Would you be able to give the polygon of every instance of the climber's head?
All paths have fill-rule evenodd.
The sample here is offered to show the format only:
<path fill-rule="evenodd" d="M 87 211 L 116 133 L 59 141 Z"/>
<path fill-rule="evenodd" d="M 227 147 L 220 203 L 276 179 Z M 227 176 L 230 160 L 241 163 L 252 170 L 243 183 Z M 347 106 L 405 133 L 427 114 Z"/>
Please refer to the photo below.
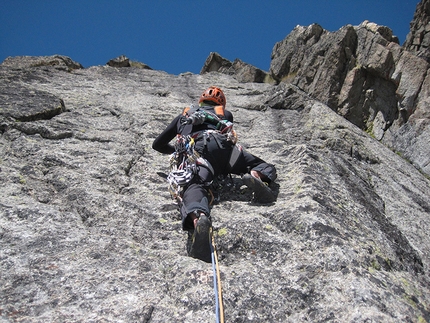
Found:
<path fill-rule="evenodd" d="M 212 102 L 218 105 L 222 105 L 225 109 L 226 101 L 226 99 L 224 94 L 222 90 L 220 88 L 213 86 L 210 87 L 204 91 L 200 98 L 199 103 L 199 104 L 207 101 L 207 103 Z"/>

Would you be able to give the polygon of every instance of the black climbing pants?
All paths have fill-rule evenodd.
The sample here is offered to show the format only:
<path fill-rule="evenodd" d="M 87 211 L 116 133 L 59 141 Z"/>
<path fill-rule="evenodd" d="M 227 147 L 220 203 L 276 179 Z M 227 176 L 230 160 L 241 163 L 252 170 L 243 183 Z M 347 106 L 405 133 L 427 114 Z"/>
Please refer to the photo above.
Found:
<path fill-rule="evenodd" d="M 253 170 L 261 172 L 268 182 L 274 181 L 277 177 L 274 165 L 266 163 L 265 161 L 251 154 L 243 149 L 240 149 L 240 154 L 233 166 L 229 166 L 232 149 L 237 149 L 230 143 L 222 142 L 219 138 L 215 139 L 212 135 L 204 140 L 205 141 L 201 140 L 196 142 L 196 150 L 210 163 L 214 171 L 214 175 L 209 168 L 202 166 L 197 166 L 197 173 L 185 189 L 182 196 L 182 202 L 180 207 L 183 229 L 188 231 L 194 229 L 193 222 L 189 216 L 191 213 L 202 212 L 210 217 L 210 212 L 209 197 L 207 183 L 210 183 L 216 176 L 231 174 L 241 175 Z"/>

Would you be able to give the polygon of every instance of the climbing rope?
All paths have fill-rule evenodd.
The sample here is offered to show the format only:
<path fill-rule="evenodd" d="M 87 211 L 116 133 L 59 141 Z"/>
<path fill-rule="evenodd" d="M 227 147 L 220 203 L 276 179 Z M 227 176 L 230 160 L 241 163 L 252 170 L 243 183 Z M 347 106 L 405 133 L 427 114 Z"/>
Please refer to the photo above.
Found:
<path fill-rule="evenodd" d="M 224 323 L 224 314 L 222 294 L 221 281 L 220 272 L 218 263 L 218 259 L 216 251 L 215 243 L 213 235 L 212 226 L 210 229 L 210 235 L 211 255 L 213 271 L 214 288 L 215 296 L 215 305 L 216 323 Z"/>

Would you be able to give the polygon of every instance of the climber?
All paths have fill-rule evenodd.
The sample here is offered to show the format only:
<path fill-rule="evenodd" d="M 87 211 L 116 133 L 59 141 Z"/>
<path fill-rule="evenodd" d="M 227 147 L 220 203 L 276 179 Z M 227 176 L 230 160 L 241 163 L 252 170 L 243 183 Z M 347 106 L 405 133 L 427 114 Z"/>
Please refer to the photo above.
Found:
<path fill-rule="evenodd" d="M 273 203 L 276 197 L 268 185 L 277 178 L 275 166 L 267 163 L 263 160 L 249 153 L 236 143 L 237 138 L 233 126 L 233 116 L 231 112 L 225 109 L 226 99 L 223 91 L 219 88 L 211 86 L 202 93 L 198 106 L 192 105 L 177 116 L 153 142 L 152 148 L 163 154 L 172 154 L 171 163 L 172 169 L 169 175 L 168 180 L 171 185 L 171 193 L 178 202 L 182 218 L 182 224 L 183 230 L 188 231 L 188 240 L 187 249 L 188 255 L 211 263 L 209 239 L 209 229 L 211 225 L 209 198 L 209 188 L 214 178 L 231 174 L 243 175 L 242 179 L 245 184 L 253 190 L 254 201 L 258 203 Z M 170 141 L 176 137 L 176 141 L 173 146 Z"/>

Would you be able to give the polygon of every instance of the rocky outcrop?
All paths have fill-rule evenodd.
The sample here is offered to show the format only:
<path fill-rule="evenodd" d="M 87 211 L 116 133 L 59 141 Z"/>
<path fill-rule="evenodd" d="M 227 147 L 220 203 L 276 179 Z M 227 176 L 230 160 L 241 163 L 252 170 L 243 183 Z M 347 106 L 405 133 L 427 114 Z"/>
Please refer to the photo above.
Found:
<path fill-rule="evenodd" d="M 220 55 L 218 53 L 212 52 L 211 52 L 207 58 L 199 74 L 203 74 L 214 71 L 230 75 L 234 73 L 231 73 L 232 62 L 224 58 Z"/>
<path fill-rule="evenodd" d="M 363 107 L 367 90 L 373 91 L 372 86 L 376 78 L 381 82 L 390 82 L 390 77 L 394 70 L 394 59 L 392 53 L 386 48 L 393 38 L 386 28 L 379 27 L 374 24 L 366 22 L 357 27 L 346 26 L 335 32 L 327 32 L 320 26 L 315 24 L 308 27 L 297 26 L 283 41 L 276 44 L 272 52 L 272 61 L 270 71 L 273 77 L 280 81 L 294 84 L 307 93 L 330 106 L 333 110 L 337 111 L 355 124 L 361 127 L 365 127 L 365 121 L 369 119 L 371 112 Z M 385 86 L 389 88 L 392 83 L 391 90 L 377 84 L 383 93 L 388 92 L 381 100 L 391 97 L 395 99 L 395 88 L 392 82 Z M 375 98 L 380 96 L 374 93 Z"/>
<path fill-rule="evenodd" d="M 268 83 L 275 83 L 273 79 L 265 72 L 253 66 L 238 59 L 232 62 L 224 58 L 217 53 L 212 52 L 205 61 L 204 65 L 201 70 L 200 74 L 203 74 L 214 71 L 226 74 L 232 76 L 240 82 L 244 83 L 245 82 Z"/>
<path fill-rule="evenodd" d="M 420 57 L 426 60 L 430 64 L 430 0 L 423 0 L 418 3 L 412 22 L 411 21 L 410 31 L 405 42 L 404 47 L 411 52 Z"/>
<path fill-rule="evenodd" d="M 65 111 L 64 103 L 61 98 L 44 91 L 36 90 L 31 90 L 26 87 L 20 86 L 16 84 L 10 86 L 6 85 L 2 87 L 2 91 L 0 94 L 0 100 L 3 102 L 8 102 L 1 107 L 2 111 L 2 117 L 19 122 L 33 121 L 37 120 L 50 119 L 59 114 Z M 9 78 L 0 71 L 0 77 L 5 77 L 6 81 Z"/>
<path fill-rule="evenodd" d="M 211 265 L 185 256 L 186 234 L 182 232 L 177 210 L 167 190 L 168 157 L 151 150 L 152 141 L 184 107 L 196 101 L 204 88 L 215 84 L 223 88 L 227 97 L 227 108 L 233 112 L 239 140 L 244 148 L 277 165 L 279 177 L 274 186 L 279 198 L 271 206 L 251 203 L 251 193 L 236 175 L 222 183 L 212 215 L 220 266 L 226 322 L 423 322 L 430 321 L 430 223 L 430 181 L 411 164 L 329 108 L 292 84 L 241 83 L 232 76 L 220 73 L 170 75 L 164 72 L 131 67 L 119 68 L 100 66 L 69 71 L 51 66 L 30 67 L 33 57 L 19 68 L 10 64 L 0 65 L 0 242 L 0 316 L 2 320 L 15 322 L 213 322 L 215 304 Z M 339 41 L 349 44 L 355 28 L 345 27 L 337 36 Z M 388 57 L 372 70 L 383 70 L 391 63 Z M 346 68 L 353 62 L 352 50 L 344 56 Z M 336 61 L 340 48 L 331 50 L 331 59 Z M 315 45 L 328 35 L 321 30 L 320 41 L 307 39 Z M 326 76 L 336 79 L 337 66 Z M 418 101 L 425 94 L 419 90 Z"/>
<path fill-rule="evenodd" d="M 121 55 L 117 57 L 108 61 L 107 64 L 108 66 L 120 68 L 125 67 L 134 67 L 148 69 L 152 69 L 151 67 L 143 63 L 135 61 L 130 60 L 129 58 L 124 55 Z"/>
<path fill-rule="evenodd" d="M 426 144 L 430 138 L 427 115 L 429 110 L 427 90 L 429 65 L 426 61 L 401 47 L 389 28 L 365 21 L 358 26 L 346 26 L 335 32 L 329 32 L 316 24 L 306 27 L 298 26 L 282 41 L 273 47 L 270 73 L 276 80 L 297 86 L 314 98 L 326 104 L 335 111 L 391 148 L 396 150 L 421 170 L 430 175 L 430 156 L 430 147 Z"/>
<path fill-rule="evenodd" d="M 82 69 L 83 67 L 81 64 L 70 59 L 69 57 L 60 55 L 55 55 L 51 56 L 36 56 L 38 57 L 30 56 L 23 56 L 9 57 L 4 60 L 1 64 L 3 66 L 17 68 L 39 67 L 46 66 L 53 66 L 58 69 L 71 71 L 77 69 Z"/>
<path fill-rule="evenodd" d="M 129 58 L 124 55 L 120 55 L 120 56 L 110 60 L 107 63 L 108 66 L 115 67 L 131 67 Z"/>

